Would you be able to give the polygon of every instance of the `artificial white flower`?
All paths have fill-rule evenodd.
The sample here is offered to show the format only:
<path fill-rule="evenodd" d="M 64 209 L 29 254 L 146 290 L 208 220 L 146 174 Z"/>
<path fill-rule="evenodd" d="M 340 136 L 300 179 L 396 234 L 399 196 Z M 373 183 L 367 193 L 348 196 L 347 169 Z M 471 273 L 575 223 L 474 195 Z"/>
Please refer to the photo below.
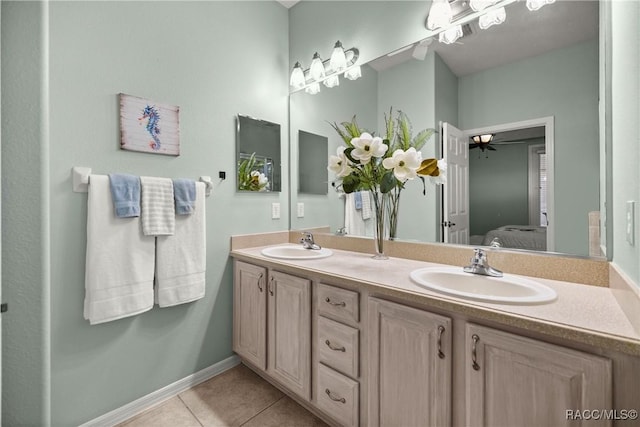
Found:
<path fill-rule="evenodd" d="M 345 147 L 340 145 L 337 149 L 337 155 L 330 155 L 328 169 L 333 172 L 339 177 L 344 177 L 348 175 L 352 172 L 352 168 L 350 167 L 348 159 L 344 153 Z"/>
<path fill-rule="evenodd" d="M 388 145 L 384 144 L 382 138 L 378 137 L 374 137 L 365 131 L 357 138 L 352 138 L 351 143 L 354 147 L 354 149 L 351 153 L 352 157 L 360 161 L 362 165 L 368 164 L 372 157 L 380 158 L 385 154 L 388 149 Z"/>
<path fill-rule="evenodd" d="M 439 175 L 435 177 L 433 176 L 429 176 L 428 178 L 430 182 L 437 185 L 441 185 L 446 183 L 446 176 L 447 164 L 445 160 L 444 159 L 440 159 L 437 161 L 437 165 L 439 170 Z"/>
<path fill-rule="evenodd" d="M 268 178 L 262 173 L 256 170 L 255 170 L 251 172 L 252 182 L 257 183 L 258 191 L 264 191 L 268 190 L 269 184 Z"/>
<path fill-rule="evenodd" d="M 420 167 L 422 160 L 422 156 L 420 152 L 416 151 L 414 147 L 410 147 L 406 152 L 401 149 L 395 150 L 391 157 L 385 158 L 382 163 L 385 168 L 390 170 L 393 169 L 394 176 L 401 182 L 411 179 L 414 179 L 417 175 L 416 171 Z"/>

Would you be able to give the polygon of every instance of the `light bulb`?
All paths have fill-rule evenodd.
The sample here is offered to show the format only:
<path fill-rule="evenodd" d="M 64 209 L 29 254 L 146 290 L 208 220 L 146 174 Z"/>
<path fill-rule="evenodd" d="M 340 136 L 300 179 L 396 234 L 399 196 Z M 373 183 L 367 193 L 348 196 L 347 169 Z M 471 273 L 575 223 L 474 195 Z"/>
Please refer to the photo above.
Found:
<path fill-rule="evenodd" d="M 315 82 L 305 88 L 305 92 L 312 95 L 316 94 L 320 92 L 320 86 L 318 82 Z"/>
<path fill-rule="evenodd" d="M 336 74 L 334 75 L 333 75 L 324 80 L 323 83 L 327 88 L 332 88 L 339 85 L 339 78 L 337 74 Z"/>
<path fill-rule="evenodd" d="M 447 44 L 451 44 L 458 40 L 463 34 L 462 28 L 461 24 L 456 26 L 448 29 L 440 33 L 439 34 L 439 42 Z"/>
<path fill-rule="evenodd" d="M 325 76 L 325 70 L 321 59 L 320 58 L 318 53 L 316 52 L 313 57 L 310 67 L 310 74 L 313 79 L 317 81 L 322 80 Z"/>
<path fill-rule="evenodd" d="M 305 83 L 304 73 L 300 63 L 296 62 L 293 69 L 290 80 L 290 84 L 295 90 L 300 89 L 304 87 L 306 82 Z"/>
<path fill-rule="evenodd" d="M 554 3 L 556 1 L 554 0 L 527 0 L 526 3 L 526 7 L 531 11 L 536 11 L 540 9 L 542 7 L 548 4 Z"/>
<path fill-rule="evenodd" d="M 335 45 L 330 59 L 330 63 L 331 69 L 335 72 L 340 72 L 346 69 L 347 65 L 347 61 L 345 53 L 342 45 L 340 41 L 337 41 Z"/>
<path fill-rule="evenodd" d="M 434 0 L 431 6 L 427 20 L 427 29 L 434 30 L 438 28 L 442 28 L 450 24 L 453 16 L 452 10 L 448 0 Z"/>
<path fill-rule="evenodd" d="M 361 71 L 361 69 L 359 65 L 352 67 L 346 71 L 345 70 L 344 77 L 350 80 L 355 80 L 361 77 L 362 76 Z"/>
<path fill-rule="evenodd" d="M 470 0 L 469 7 L 470 5 L 471 9 L 477 12 L 481 11 L 494 4 L 498 1 L 496 0 Z"/>
<path fill-rule="evenodd" d="M 500 24 L 504 22 L 506 18 L 506 12 L 504 7 L 499 8 L 486 13 L 479 18 L 479 27 L 482 29 L 486 29 L 494 25 Z"/>

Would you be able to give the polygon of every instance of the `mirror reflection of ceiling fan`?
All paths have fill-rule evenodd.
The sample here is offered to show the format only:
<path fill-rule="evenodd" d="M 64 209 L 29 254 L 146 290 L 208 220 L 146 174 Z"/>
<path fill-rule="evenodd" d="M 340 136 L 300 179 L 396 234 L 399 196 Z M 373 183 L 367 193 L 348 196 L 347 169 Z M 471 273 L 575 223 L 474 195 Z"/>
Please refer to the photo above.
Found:
<path fill-rule="evenodd" d="M 543 126 L 537 127 L 492 133 L 476 135 L 470 137 L 469 149 L 479 148 L 483 153 L 485 150 L 496 151 L 496 146 L 503 145 L 518 144 L 527 143 L 533 140 L 540 139 L 544 139 L 545 133 L 545 129 Z"/>

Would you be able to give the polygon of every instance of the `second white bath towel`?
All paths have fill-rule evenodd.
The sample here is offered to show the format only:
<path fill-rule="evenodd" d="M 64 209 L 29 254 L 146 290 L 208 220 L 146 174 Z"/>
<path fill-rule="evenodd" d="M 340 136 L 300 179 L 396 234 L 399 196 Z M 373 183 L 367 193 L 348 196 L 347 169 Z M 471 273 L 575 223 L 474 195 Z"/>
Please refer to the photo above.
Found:
<path fill-rule="evenodd" d="M 156 243 L 156 301 L 160 307 L 167 307 L 197 300 L 203 297 L 205 293 L 206 252 L 206 223 L 205 200 L 205 183 L 197 182 L 196 189 L 195 209 L 191 215 L 180 215 L 175 218 L 175 233 L 171 236 L 158 236 Z"/>

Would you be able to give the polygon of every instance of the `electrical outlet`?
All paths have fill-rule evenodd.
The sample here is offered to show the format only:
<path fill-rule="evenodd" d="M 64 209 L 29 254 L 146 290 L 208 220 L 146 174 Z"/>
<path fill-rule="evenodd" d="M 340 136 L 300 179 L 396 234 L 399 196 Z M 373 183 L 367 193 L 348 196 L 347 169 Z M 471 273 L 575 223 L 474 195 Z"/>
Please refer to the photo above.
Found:
<path fill-rule="evenodd" d="M 272 219 L 280 219 L 280 203 L 272 203 L 272 208 L 271 212 L 272 214 Z"/>
<path fill-rule="evenodd" d="M 634 246 L 635 224 L 635 201 L 627 201 L 626 218 L 626 238 L 628 243 L 632 246 Z"/>
<path fill-rule="evenodd" d="M 304 216 L 304 203 L 300 203 L 302 202 L 298 203 L 297 204 L 297 217 L 299 218 L 303 218 Z"/>

